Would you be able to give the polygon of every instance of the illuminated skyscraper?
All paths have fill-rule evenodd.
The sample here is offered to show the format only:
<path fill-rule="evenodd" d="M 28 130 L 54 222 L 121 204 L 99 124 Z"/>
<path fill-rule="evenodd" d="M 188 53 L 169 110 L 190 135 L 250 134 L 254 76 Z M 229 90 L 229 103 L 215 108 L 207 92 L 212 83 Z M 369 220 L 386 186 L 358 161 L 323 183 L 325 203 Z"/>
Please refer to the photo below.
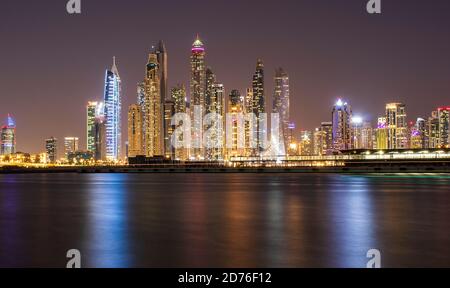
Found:
<path fill-rule="evenodd" d="M 16 153 L 16 125 L 14 119 L 9 115 L 8 115 L 6 123 L 1 129 L 1 137 L 0 141 L 1 149 L 1 155 L 8 155 Z"/>
<path fill-rule="evenodd" d="M 65 156 L 67 160 L 69 155 L 70 154 L 79 151 L 79 138 L 77 137 L 65 137 L 64 143 L 65 151 Z"/>
<path fill-rule="evenodd" d="M 342 151 L 352 149 L 352 142 L 351 133 L 352 135 L 351 127 L 352 111 L 350 105 L 340 99 L 335 105 L 333 109 L 332 115 L 333 133 L 333 149 Z"/>
<path fill-rule="evenodd" d="M 290 104 L 289 76 L 282 68 L 278 68 L 275 73 L 275 84 L 273 100 L 273 113 L 279 113 L 280 125 L 280 135 L 283 139 L 280 139 L 280 143 L 284 143 L 285 151 L 287 151 L 289 143 L 289 138 Z"/>
<path fill-rule="evenodd" d="M 409 149 L 408 140 L 408 126 L 406 116 L 406 112 L 405 105 L 400 103 L 390 103 L 386 105 L 386 116 L 388 132 L 388 149 Z"/>
<path fill-rule="evenodd" d="M 153 53 L 150 53 L 148 62 L 146 67 L 145 88 L 145 101 L 144 129 L 145 153 L 147 157 L 151 157 L 164 156 L 163 148 L 164 150 L 163 119 L 163 104 L 161 100 L 159 72 L 159 64 L 157 60 L 157 54 Z"/>
<path fill-rule="evenodd" d="M 206 160 L 224 160 L 224 143 L 225 137 L 224 132 L 225 110 L 225 92 L 224 85 L 220 83 L 213 83 L 211 93 L 209 100 L 209 104 L 207 108 L 208 112 L 205 124 L 206 156 Z"/>
<path fill-rule="evenodd" d="M 111 70 L 106 70 L 104 99 L 104 112 L 106 123 L 106 160 L 115 161 L 119 160 L 121 153 L 121 92 L 121 81 L 117 67 L 115 57 L 113 59 L 113 64 Z"/>
<path fill-rule="evenodd" d="M 106 122 L 105 117 L 103 113 L 98 113 L 95 120 L 95 150 L 94 157 L 96 161 L 105 161 L 107 160 L 106 155 Z"/>
<path fill-rule="evenodd" d="M 331 151 L 333 146 L 332 143 L 332 123 L 330 122 L 322 122 L 320 128 L 317 128 L 314 134 L 314 155 L 327 155 L 329 151 Z"/>
<path fill-rule="evenodd" d="M 129 107 L 128 114 L 128 157 L 134 157 L 138 156 L 143 155 L 142 150 L 143 145 L 142 144 L 143 140 L 142 129 L 142 121 L 143 117 L 141 108 L 138 104 L 134 104 Z"/>
<path fill-rule="evenodd" d="M 252 89 L 253 93 L 252 104 L 252 113 L 254 113 L 257 119 L 257 123 L 253 127 L 256 128 L 257 148 L 257 155 L 261 151 L 263 144 L 263 139 L 266 135 L 267 131 L 260 125 L 262 120 L 261 114 L 266 112 L 265 107 L 264 82 L 264 65 L 262 59 L 257 60 L 256 70 L 253 76 Z"/>
<path fill-rule="evenodd" d="M 440 107 L 442 108 L 438 108 L 439 129 L 439 144 L 440 148 L 449 148 L 450 146 L 450 127 L 449 123 L 450 117 L 449 118 L 450 111 L 450 107 Z"/>
<path fill-rule="evenodd" d="M 206 80 L 205 59 L 205 47 L 198 35 L 192 46 L 191 53 L 191 64 L 190 87 L 190 107 L 193 121 L 192 125 L 193 129 L 193 143 L 192 156 L 198 160 L 204 159 L 204 149 L 202 149 L 203 131 L 203 125 L 202 120 L 205 113 Z M 201 109 L 199 113 L 201 112 L 201 117 L 194 117 L 196 109 Z"/>
<path fill-rule="evenodd" d="M 176 127 L 172 125 L 172 120 L 175 113 L 175 102 L 172 100 L 166 100 L 164 104 L 164 132 L 165 130 L 164 139 L 164 145 L 165 149 L 164 150 L 166 159 L 174 159 L 175 157 L 175 150 L 171 143 L 173 133 L 175 128 Z"/>
<path fill-rule="evenodd" d="M 310 131 L 301 131 L 300 134 L 299 148 L 299 152 L 301 156 L 309 156 L 313 155 L 314 151 L 313 142 L 313 133 Z"/>
<path fill-rule="evenodd" d="M 179 113 L 187 113 L 186 93 L 186 89 L 184 85 L 179 85 L 173 88 L 172 87 L 171 95 L 174 102 L 174 109 L 176 114 Z M 176 148 L 175 151 L 175 159 L 177 160 L 184 161 L 189 159 L 189 150 L 186 146 L 181 148 Z M 181 143 L 183 143 L 183 139 L 184 135 L 180 135 L 180 138 L 177 140 Z M 174 129 L 179 128 L 184 123 L 180 123 L 174 127 Z"/>
<path fill-rule="evenodd" d="M 53 137 L 52 137 L 46 140 L 46 151 L 48 162 L 52 164 L 56 163 L 57 159 L 57 139 Z"/>
<path fill-rule="evenodd" d="M 206 114 L 210 113 L 214 110 L 215 110 L 216 103 L 214 103 L 214 85 L 215 85 L 217 81 L 216 76 L 210 67 L 209 66 L 206 70 L 205 74 L 206 80 L 205 101 L 205 112 Z"/>
<path fill-rule="evenodd" d="M 429 144 L 428 148 L 440 148 L 440 139 L 439 126 L 439 122 L 438 111 L 433 111 L 430 118 L 429 119 L 428 124 Z"/>
<path fill-rule="evenodd" d="M 225 130 L 227 134 L 226 141 L 227 154 L 228 158 L 240 156 L 244 156 L 245 148 L 245 131 L 241 130 L 244 126 L 243 125 L 244 123 L 240 124 L 239 121 L 243 121 L 244 109 L 244 105 L 245 99 L 241 95 L 238 90 L 232 90 L 229 96 L 228 102 L 227 117 L 231 118 L 231 127 L 227 126 Z"/>
<path fill-rule="evenodd" d="M 97 115 L 98 106 L 98 102 L 88 102 L 87 109 L 87 147 L 87 151 L 95 153 L 95 119 Z"/>
<path fill-rule="evenodd" d="M 386 117 L 379 117 L 378 120 L 376 131 L 376 143 L 375 148 L 378 150 L 384 150 L 388 149 L 388 130 L 387 121 Z"/>

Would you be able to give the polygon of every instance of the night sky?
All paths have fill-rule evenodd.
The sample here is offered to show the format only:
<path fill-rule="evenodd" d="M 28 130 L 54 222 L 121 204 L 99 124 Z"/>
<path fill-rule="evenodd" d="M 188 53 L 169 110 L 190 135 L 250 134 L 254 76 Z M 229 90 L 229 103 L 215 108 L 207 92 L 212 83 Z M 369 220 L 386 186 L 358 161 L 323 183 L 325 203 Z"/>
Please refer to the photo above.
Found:
<path fill-rule="evenodd" d="M 368 15 L 365 9 L 367 0 L 168 0 L 161 1 L 141 0 L 82 0 L 82 15 L 68 15 L 65 9 L 67 0 L 2 0 L 0 4 L 0 116 L 2 120 L 10 113 L 16 118 L 18 150 L 35 153 L 44 151 L 44 140 L 53 135 L 60 140 L 60 153 L 64 136 L 80 136 L 80 148 L 85 149 L 85 107 L 88 100 L 102 100 L 104 73 L 116 55 L 124 89 L 123 102 L 123 140 L 126 141 L 126 113 L 128 106 L 136 101 L 136 83 L 142 80 L 149 50 L 160 39 L 165 40 L 169 55 L 169 87 L 179 83 L 189 84 L 189 63 L 190 47 L 198 32 L 207 47 L 207 61 L 227 90 L 240 89 L 242 93 L 249 87 L 258 56 L 263 59 L 266 67 L 266 96 L 271 106 L 273 72 L 279 65 L 289 73 L 291 84 L 291 116 L 299 129 L 313 129 L 323 121 L 330 121 L 332 105 L 338 97 L 344 97 L 352 106 L 355 113 L 375 122 L 377 116 L 383 114 L 386 101 L 406 102 L 409 121 L 421 116 L 426 117 L 436 107 L 450 104 L 450 0 L 383 0 L 383 15 Z"/>

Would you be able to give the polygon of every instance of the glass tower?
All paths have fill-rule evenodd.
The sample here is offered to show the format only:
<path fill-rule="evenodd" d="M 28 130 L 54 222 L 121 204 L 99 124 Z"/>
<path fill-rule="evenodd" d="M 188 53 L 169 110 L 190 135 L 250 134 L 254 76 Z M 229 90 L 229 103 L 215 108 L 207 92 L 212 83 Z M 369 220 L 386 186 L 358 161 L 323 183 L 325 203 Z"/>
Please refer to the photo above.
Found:
<path fill-rule="evenodd" d="M 105 81 L 104 102 L 104 112 L 106 124 L 106 159 L 109 161 L 115 161 L 119 160 L 121 151 L 121 85 L 121 81 L 117 67 L 115 57 L 113 59 L 113 65 L 111 69 L 106 71 Z"/>

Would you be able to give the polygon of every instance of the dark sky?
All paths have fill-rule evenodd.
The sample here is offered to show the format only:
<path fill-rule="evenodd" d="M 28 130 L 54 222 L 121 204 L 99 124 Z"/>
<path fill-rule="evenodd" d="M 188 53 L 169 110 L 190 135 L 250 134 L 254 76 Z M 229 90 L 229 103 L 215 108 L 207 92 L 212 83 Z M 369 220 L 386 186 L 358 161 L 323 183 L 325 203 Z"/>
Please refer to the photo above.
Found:
<path fill-rule="evenodd" d="M 104 70 L 111 65 L 113 55 L 117 57 L 124 88 L 123 140 L 126 140 L 126 112 L 128 105 L 136 101 L 136 83 L 142 79 L 149 49 L 160 39 L 165 40 L 169 53 L 169 81 L 171 86 L 179 82 L 189 83 L 189 52 L 196 33 L 200 33 L 207 47 L 207 61 L 228 91 L 235 88 L 242 90 L 249 86 L 257 57 L 263 58 L 266 69 L 267 97 L 272 95 L 272 79 L 276 66 L 282 66 L 291 76 L 291 114 L 299 129 L 312 129 L 324 121 L 330 121 L 331 106 L 339 95 L 348 100 L 356 113 L 372 120 L 384 112 L 385 102 L 401 101 L 406 103 L 410 120 L 427 115 L 438 106 L 450 104 L 450 0 L 383 0 L 383 14 L 374 16 L 365 12 L 366 0 L 166 0 L 162 1 L 142 0 L 82 0 L 83 15 L 68 15 L 65 10 L 66 0 L 2 0 L 0 6 L 0 117 L 5 119 L 8 112 L 16 117 L 18 150 L 30 152 L 44 151 L 44 139 L 53 135 L 62 141 L 64 136 L 78 136 L 85 149 L 85 105 L 88 100 L 102 100 Z"/>

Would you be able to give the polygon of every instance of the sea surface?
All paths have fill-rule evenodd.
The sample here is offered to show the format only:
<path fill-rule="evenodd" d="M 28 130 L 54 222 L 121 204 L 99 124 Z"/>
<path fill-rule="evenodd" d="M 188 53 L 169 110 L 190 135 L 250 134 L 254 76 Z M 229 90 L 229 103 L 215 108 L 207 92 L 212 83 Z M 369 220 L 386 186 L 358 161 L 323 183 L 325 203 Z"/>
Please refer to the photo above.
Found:
<path fill-rule="evenodd" d="M 378 249 L 381 253 L 381 266 L 386 267 L 450 267 L 450 176 L 428 174 L 406 175 L 280 174 L 19 174 L 0 175 L 0 267 L 65 267 L 68 260 L 65 255 L 69 249 L 79 249 L 82 267 L 295 267 L 367 267 L 367 250 Z"/>

